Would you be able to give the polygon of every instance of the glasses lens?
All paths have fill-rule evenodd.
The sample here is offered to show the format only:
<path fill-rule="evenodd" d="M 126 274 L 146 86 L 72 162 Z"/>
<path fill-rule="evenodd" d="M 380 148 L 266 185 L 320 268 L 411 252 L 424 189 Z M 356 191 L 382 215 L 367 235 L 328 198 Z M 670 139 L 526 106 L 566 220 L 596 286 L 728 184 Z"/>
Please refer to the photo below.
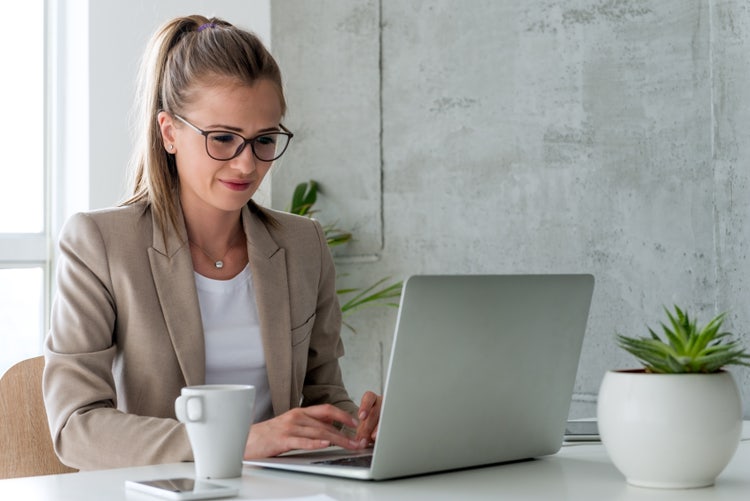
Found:
<path fill-rule="evenodd" d="M 217 160 L 230 160 L 239 155 L 244 148 L 246 143 L 245 139 L 240 135 L 229 132 L 221 131 L 209 132 L 206 136 L 206 144 L 208 155 Z M 289 142 L 289 138 L 287 134 L 280 132 L 272 132 L 255 137 L 251 140 L 252 144 L 252 149 L 256 157 L 262 161 L 271 161 L 275 160 L 283 154 L 287 147 Z"/>
<path fill-rule="evenodd" d="M 289 137 L 283 133 L 267 133 L 253 139 L 252 143 L 254 152 L 257 158 L 263 161 L 273 161 L 282 155 L 287 147 L 289 142 Z"/>
<path fill-rule="evenodd" d="M 212 132 L 207 134 L 206 139 L 206 145 L 208 154 L 215 159 L 220 160 L 229 160 L 238 154 L 238 150 L 244 145 L 244 139 L 239 135 L 229 132 Z"/>

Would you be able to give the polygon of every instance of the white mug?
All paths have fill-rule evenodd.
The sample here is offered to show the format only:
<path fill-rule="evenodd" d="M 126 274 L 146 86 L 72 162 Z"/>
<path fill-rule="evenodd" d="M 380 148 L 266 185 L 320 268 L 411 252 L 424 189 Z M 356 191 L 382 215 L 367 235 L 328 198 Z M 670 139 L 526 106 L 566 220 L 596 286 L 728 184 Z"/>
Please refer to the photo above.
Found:
<path fill-rule="evenodd" d="M 185 424 L 194 455 L 196 478 L 233 478 L 241 475 L 244 450 L 252 421 L 255 392 L 255 387 L 248 385 L 232 385 L 216 384 L 184 387 L 175 402 L 175 410 L 178 420 Z"/>

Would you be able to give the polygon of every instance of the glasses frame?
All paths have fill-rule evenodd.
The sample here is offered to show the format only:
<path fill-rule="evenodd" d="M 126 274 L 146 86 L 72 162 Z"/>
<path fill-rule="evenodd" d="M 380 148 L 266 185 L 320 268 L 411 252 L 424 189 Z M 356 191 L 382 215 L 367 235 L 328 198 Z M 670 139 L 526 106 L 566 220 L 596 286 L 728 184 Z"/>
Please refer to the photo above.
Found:
<path fill-rule="evenodd" d="M 196 126 L 180 115 L 174 114 L 172 115 L 181 121 L 198 133 L 204 136 L 204 143 L 206 152 L 209 157 L 218 161 L 228 161 L 238 157 L 244 151 L 245 147 L 249 144 L 254 157 L 261 162 L 272 162 L 278 159 L 284 154 L 295 135 L 281 123 L 279 125 L 282 130 L 278 131 L 271 131 L 264 133 L 258 134 L 250 138 L 246 138 L 236 132 L 218 129 L 214 130 L 204 130 Z M 242 138 L 244 142 L 239 146 L 234 155 L 228 158 L 216 158 L 210 153 L 208 145 L 208 136 L 213 133 L 222 133 L 231 134 Z M 259 157 L 255 150 L 253 142 L 260 137 L 270 134 L 270 133 L 284 135 L 288 137 L 287 143 L 282 151 L 273 158 L 269 160 Z"/>

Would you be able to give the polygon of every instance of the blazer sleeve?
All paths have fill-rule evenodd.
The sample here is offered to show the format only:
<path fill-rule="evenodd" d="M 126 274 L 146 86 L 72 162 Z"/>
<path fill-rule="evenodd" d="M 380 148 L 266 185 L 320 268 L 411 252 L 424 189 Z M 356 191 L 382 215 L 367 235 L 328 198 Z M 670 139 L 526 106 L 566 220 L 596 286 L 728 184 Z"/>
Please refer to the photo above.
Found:
<path fill-rule="evenodd" d="M 314 221 L 318 243 L 317 253 L 320 257 L 320 275 L 318 283 L 317 305 L 307 355 L 307 369 L 303 389 L 303 406 L 327 403 L 337 406 L 356 416 L 358 407 L 351 399 L 344 385 L 338 359 L 344 355 L 344 347 L 340 336 L 341 322 L 341 311 L 336 292 L 336 274 L 333 259 L 322 228 L 318 222 Z"/>
<path fill-rule="evenodd" d="M 109 268 L 118 264 L 109 262 L 107 245 L 96 222 L 88 214 L 79 214 L 72 217 L 65 226 L 60 237 L 60 253 L 57 271 L 57 293 L 52 309 L 50 330 L 45 341 L 44 351 L 46 362 L 43 378 L 43 394 L 55 450 L 64 464 L 81 469 L 95 469 L 192 460 L 192 453 L 184 426 L 175 419 L 143 416 L 125 413 L 117 409 L 117 395 L 113 372 L 113 363 L 118 354 L 115 329 L 117 312 L 117 304 Z"/>

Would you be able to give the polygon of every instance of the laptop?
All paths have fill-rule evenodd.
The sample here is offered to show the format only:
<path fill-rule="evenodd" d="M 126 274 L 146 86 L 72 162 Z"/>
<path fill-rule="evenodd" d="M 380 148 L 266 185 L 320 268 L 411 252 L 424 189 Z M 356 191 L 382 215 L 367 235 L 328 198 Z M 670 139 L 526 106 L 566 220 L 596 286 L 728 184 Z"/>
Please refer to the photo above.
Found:
<path fill-rule="evenodd" d="M 557 453 L 562 443 L 594 286 L 593 275 L 572 274 L 560 275 L 414 275 L 404 282 L 384 391 L 378 437 L 372 450 L 356 452 L 333 448 L 312 452 L 294 452 L 271 458 L 245 461 L 249 465 L 358 479 L 381 480 L 523 460 Z"/>

